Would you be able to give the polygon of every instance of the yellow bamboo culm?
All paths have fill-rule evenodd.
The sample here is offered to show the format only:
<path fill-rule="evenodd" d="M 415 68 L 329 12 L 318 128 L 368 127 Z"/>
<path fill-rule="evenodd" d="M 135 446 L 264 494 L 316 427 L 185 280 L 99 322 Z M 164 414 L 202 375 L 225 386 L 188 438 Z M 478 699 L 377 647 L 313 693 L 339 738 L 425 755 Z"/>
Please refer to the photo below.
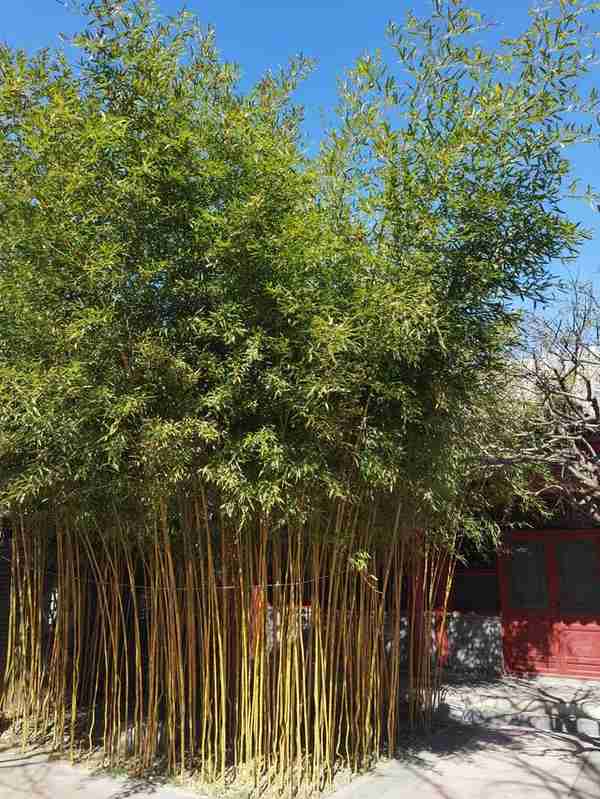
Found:
<path fill-rule="evenodd" d="M 445 612 L 452 576 L 452 547 L 403 523 L 402 504 L 389 513 L 389 502 L 335 503 L 308 510 L 304 519 L 289 524 L 261 513 L 241 526 L 223 513 L 211 492 L 203 486 L 162 504 L 142 524 L 107 512 L 102 523 L 84 525 L 67 508 L 16 517 L 12 525 L 10 621 L 2 710 L 12 718 L 24 744 L 40 739 L 75 758 L 97 751 L 107 765 L 124 765 L 138 773 L 158 768 L 219 790 L 244 784 L 256 793 L 304 796 L 329 788 L 339 779 L 368 769 L 381 755 L 395 756 L 406 724 L 430 724 L 440 695 L 440 660 L 435 650 L 444 633 Z M 367 553 L 366 565 L 356 566 L 356 553 Z"/>

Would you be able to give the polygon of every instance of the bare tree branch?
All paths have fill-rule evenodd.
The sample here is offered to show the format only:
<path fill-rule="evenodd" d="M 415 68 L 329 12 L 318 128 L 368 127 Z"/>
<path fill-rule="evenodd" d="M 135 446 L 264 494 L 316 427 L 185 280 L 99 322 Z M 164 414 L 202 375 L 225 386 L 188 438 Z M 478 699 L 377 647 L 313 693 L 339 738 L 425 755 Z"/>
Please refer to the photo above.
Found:
<path fill-rule="evenodd" d="M 496 452 L 481 452 L 481 460 L 488 469 L 499 469 L 517 465 L 538 465 L 550 475 L 545 485 L 534 491 L 536 495 L 560 496 L 575 508 L 587 514 L 591 519 L 600 522 L 600 302 L 589 284 L 574 282 L 570 288 L 568 300 L 554 316 L 529 314 L 524 323 L 524 346 L 515 358 L 512 391 L 514 412 L 520 412 L 522 429 L 516 432 L 504 449 L 501 443 Z"/>

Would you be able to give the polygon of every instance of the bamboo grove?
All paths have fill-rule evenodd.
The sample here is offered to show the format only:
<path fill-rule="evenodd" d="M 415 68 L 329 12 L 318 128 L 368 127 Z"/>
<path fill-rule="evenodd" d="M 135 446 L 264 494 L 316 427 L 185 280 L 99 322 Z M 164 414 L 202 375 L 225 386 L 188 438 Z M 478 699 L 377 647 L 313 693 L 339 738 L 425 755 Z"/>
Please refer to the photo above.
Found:
<path fill-rule="evenodd" d="M 203 785 L 251 784 L 261 793 L 266 787 L 294 793 L 326 788 L 340 770 L 355 773 L 372 764 L 381 753 L 394 754 L 407 722 L 426 723 L 436 701 L 435 635 L 441 624 L 432 614 L 431 585 L 443 597 L 450 575 L 447 552 L 438 550 L 414 532 L 395 530 L 394 545 L 380 546 L 377 515 L 372 509 L 366 517 L 341 503 L 332 506 L 326 518 L 311 517 L 305 525 L 274 534 L 265 518 L 246 539 L 209 511 L 204 490 L 176 503 L 181 526 L 174 536 L 165 511 L 150 528 L 120 527 L 84 532 L 49 514 L 14 528 L 13 545 L 10 646 L 5 681 L 4 708 L 21 720 L 22 741 L 44 741 L 77 757 L 100 748 L 107 764 L 147 771 L 162 765 L 172 773 L 191 774 Z M 349 555 L 358 547 L 373 552 L 368 573 L 349 565 Z M 430 620 L 429 635 L 414 621 L 417 613 Z"/>
<path fill-rule="evenodd" d="M 388 27 L 392 59 L 364 55 L 341 80 L 338 122 L 309 148 L 294 91 L 314 66 L 302 56 L 244 90 L 237 67 L 219 57 L 213 30 L 204 30 L 188 12 L 164 19 L 149 1 L 90 0 L 78 8 L 88 22 L 67 48 L 29 54 L 0 44 L 0 508 L 10 528 L 10 622 L 1 705 L 25 743 L 42 739 L 75 756 L 95 752 L 109 764 L 192 775 L 205 786 L 250 783 L 256 791 L 311 792 L 330 786 L 339 770 L 353 773 L 398 750 L 407 728 L 431 723 L 440 699 L 441 639 L 454 564 L 462 545 L 493 543 L 503 505 L 529 499 L 527 470 L 510 463 L 489 474 L 489 453 L 518 446 L 525 403 L 506 402 L 507 359 L 519 335 L 518 301 L 543 301 L 552 282 L 551 263 L 574 256 L 587 233 L 563 211 L 564 192 L 578 193 L 567 154 L 570 144 L 596 141 L 597 93 L 582 93 L 596 60 L 588 57 L 592 8 L 581 0 L 559 0 L 533 12 L 524 35 L 487 49 L 477 39 L 487 23 L 460 0 L 434 0 L 431 16 Z"/>

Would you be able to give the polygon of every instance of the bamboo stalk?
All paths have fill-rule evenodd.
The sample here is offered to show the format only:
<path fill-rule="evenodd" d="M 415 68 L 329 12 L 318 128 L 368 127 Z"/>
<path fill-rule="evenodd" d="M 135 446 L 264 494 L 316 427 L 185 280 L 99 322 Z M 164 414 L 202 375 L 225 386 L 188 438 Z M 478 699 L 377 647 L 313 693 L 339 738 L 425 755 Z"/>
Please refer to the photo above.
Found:
<path fill-rule="evenodd" d="M 340 767 L 356 773 L 372 764 L 384 749 L 390 757 L 397 751 L 402 695 L 401 641 L 408 612 L 408 716 L 411 724 L 429 724 L 440 696 L 441 662 L 438 651 L 445 629 L 445 612 L 452 579 L 454 538 L 442 544 L 404 524 L 401 502 L 389 523 L 384 522 L 386 504 L 364 498 L 352 503 L 340 500 L 316 509 L 306 497 L 307 519 L 283 527 L 262 511 L 242 527 L 218 510 L 204 485 L 195 489 L 159 504 L 156 513 L 136 524 L 121 518 L 116 508 L 98 528 L 78 526 L 67 508 L 44 515 L 24 515 L 15 527 L 12 551 L 9 637 L 3 706 L 22 717 L 21 733 L 24 742 L 50 730 L 54 746 L 74 756 L 97 745 L 97 726 L 106 763 L 131 762 L 139 772 L 162 764 L 172 773 L 194 769 L 206 784 L 225 786 L 250 777 L 255 793 L 306 794 L 331 787 Z M 349 559 L 357 550 L 370 553 L 369 569 L 376 579 L 354 570 Z M 412 582 L 407 610 L 402 603 L 405 575 Z M 52 594 L 52 617 L 48 616 L 49 590 Z M 85 730 L 79 722 L 87 715 Z"/>

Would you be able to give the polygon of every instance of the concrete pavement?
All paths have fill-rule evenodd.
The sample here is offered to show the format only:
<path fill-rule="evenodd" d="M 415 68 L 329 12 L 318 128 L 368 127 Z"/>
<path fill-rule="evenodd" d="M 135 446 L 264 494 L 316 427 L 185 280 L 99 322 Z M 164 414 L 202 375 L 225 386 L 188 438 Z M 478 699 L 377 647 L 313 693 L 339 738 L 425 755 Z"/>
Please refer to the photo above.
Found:
<path fill-rule="evenodd" d="M 201 794 L 153 784 L 146 781 L 124 778 L 115 778 L 98 775 L 90 770 L 59 760 L 50 760 L 47 753 L 42 751 L 34 751 L 20 752 L 12 750 L 0 750 L 0 799 L 201 799 Z"/>
<path fill-rule="evenodd" d="M 484 724 L 490 726 L 525 725 L 541 730 L 561 732 L 600 738 L 600 681 L 585 680 L 562 677 L 536 676 L 523 677 L 508 676 L 488 681 L 449 681 L 444 687 L 446 708 L 450 716 L 459 722 Z"/>
<path fill-rule="evenodd" d="M 583 741 L 579 738 L 563 734 L 520 727 L 489 728 L 455 724 L 438 733 L 422 748 L 417 747 L 397 760 L 380 764 L 373 773 L 361 777 L 336 792 L 332 799 L 600 799 L 600 741 Z"/>
<path fill-rule="evenodd" d="M 600 739 L 554 731 L 539 730 L 522 726 L 491 727 L 452 722 L 431 737 L 413 745 L 396 760 L 381 763 L 372 773 L 356 779 L 333 794 L 330 799 L 600 799 Z M 0 799 L 200 799 L 200 793 L 129 779 L 100 776 L 85 768 L 49 758 L 45 752 L 20 752 L 0 749 Z"/>

